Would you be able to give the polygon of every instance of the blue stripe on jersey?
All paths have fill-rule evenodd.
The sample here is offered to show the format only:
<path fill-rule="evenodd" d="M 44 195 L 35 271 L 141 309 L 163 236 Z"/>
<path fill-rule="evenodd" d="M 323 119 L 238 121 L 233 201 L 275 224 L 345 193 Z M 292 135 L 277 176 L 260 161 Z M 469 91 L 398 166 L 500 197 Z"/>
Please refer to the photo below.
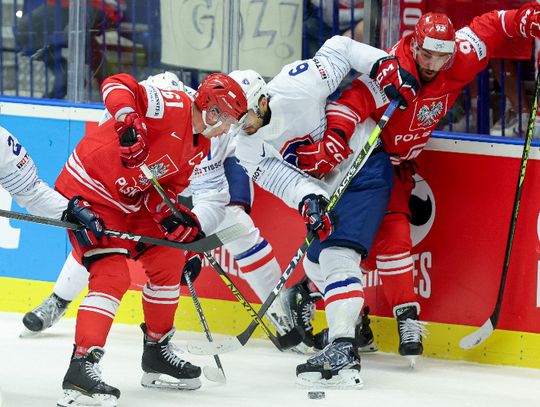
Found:
<path fill-rule="evenodd" d="M 240 260 L 244 258 L 248 257 L 260 251 L 265 248 L 268 244 L 267 240 L 263 240 L 263 241 L 247 250 L 235 256 L 234 256 L 236 260 Z"/>
<path fill-rule="evenodd" d="M 37 172 L 35 171 L 35 167 L 29 169 L 29 171 L 17 173 L 18 176 L 11 179 L 7 182 L 2 182 L 1 185 L 11 194 L 15 194 L 19 193 L 23 191 L 36 182 L 37 178 Z"/>
<path fill-rule="evenodd" d="M 324 295 L 325 295 L 330 291 L 333 289 L 347 286 L 352 284 L 359 283 L 361 284 L 361 280 L 358 278 L 348 278 L 348 279 L 329 284 L 330 285 L 326 286 Z"/>

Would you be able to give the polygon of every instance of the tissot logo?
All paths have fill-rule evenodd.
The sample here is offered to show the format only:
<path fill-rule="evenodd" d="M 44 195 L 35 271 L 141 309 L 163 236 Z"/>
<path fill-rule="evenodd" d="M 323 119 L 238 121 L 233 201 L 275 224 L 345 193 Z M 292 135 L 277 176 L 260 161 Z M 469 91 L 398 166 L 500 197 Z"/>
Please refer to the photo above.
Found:
<path fill-rule="evenodd" d="M 418 174 L 414 174 L 415 186 L 409 200 L 409 208 L 411 212 L 410 226 L 411 228 L 411 236 L 414 247 L 425 238 L 429 232 L 434 222 L 436 208 L 434 195 L 426 180 L 425 180 Z"/>

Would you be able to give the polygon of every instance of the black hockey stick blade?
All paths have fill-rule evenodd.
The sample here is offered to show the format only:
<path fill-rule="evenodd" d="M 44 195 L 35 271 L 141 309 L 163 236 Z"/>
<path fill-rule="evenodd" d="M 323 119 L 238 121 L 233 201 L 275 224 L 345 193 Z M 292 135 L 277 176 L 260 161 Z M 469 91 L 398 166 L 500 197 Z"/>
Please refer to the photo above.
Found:
<path fill-rule="evenodd" d="M 190 243 L 181 243 L 142 235 L 138 235 L 131 233 L 112 230 L 104 230 L 104 234 L 109 237 L 114 237 L 122 239 L 136 241 L 155 245 L 171 247 L 184 250 L 188 250 L 196 252 L 204 252 L 212 250 L 236 239 L 246 234 L 247 230 L 245 226 L 241 224 L 235 224 L 231 226 L 206 237 Z M 25 221 L 68 229 L 78 230 L 84 227 L 76 224 L 55 219 L 9 211 L 0 209 L 0 217 L 15 219 Z"/>

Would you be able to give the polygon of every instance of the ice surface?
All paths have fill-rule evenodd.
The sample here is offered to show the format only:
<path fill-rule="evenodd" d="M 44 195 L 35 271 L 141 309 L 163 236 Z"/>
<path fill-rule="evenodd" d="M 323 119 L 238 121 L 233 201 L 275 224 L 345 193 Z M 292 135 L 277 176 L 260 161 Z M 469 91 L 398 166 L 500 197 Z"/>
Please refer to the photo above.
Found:
<path fill-rule="evenodd" d="M 105 356 L 101 364 L 105 381 L 119 388 L 122 393 L 118 407 L 239 406 L 316 406 L 368 407 L 372 406 L 425 407 L 485 407 L 539 406 L 540 400 L 540 370 L 494 366 L 420 358 L 414 370 L 409 369 L 407 360 L 396 355 L 377 353 L 363 355 L 362 366 L 364 390 L 325 390 L 325 398 L 320 400 L 309 399 L 307 394 L 310 389 L 297 388 L 295 384 L 295 366 L 305 361 L 305 356 L 277 351 L 268 341 L 252 340 L 242 350 L 220 356 L 228 380 L 226 384 L 213 383 L 203 378 L 203 388 L 188 392 L 150 390 L 140 386 L 141 371 L 142 333 L 136 325 L 113 325 L 107 346 Z M 18 336 L 22 328 L 22 314 L 0 313 L 2 330 L 0 334 L 0 387 L 3 393 L 4 407 L 37 407 L 54 406 L 61 395 L 61 382 L 67 368 L 72 348 L 74 319 L 66 319 L 40 336 L 22 340 Z M 183 348 L 188 341 L 206 340 L 202 333 L 176 332 L 174 342 Z M 196 356 L 186 352 L 183 356 L 195 364 L 215 366 L 212 356 Z"/>

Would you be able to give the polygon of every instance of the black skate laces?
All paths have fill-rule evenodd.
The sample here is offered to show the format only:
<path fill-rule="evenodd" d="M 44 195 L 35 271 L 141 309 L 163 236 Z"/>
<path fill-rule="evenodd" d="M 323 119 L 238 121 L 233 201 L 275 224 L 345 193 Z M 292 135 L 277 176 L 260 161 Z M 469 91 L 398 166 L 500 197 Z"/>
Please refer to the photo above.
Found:
<path fill-rule="evenodd" d="M 417 320 L 409 318 L 399 322 L 399 330 L 401 338 L 401 342 L 403 343 L 420 342 L 422 338 L 426 338 L 429 332 L 425 326 L 427 325 L 427 322 Z"/>

